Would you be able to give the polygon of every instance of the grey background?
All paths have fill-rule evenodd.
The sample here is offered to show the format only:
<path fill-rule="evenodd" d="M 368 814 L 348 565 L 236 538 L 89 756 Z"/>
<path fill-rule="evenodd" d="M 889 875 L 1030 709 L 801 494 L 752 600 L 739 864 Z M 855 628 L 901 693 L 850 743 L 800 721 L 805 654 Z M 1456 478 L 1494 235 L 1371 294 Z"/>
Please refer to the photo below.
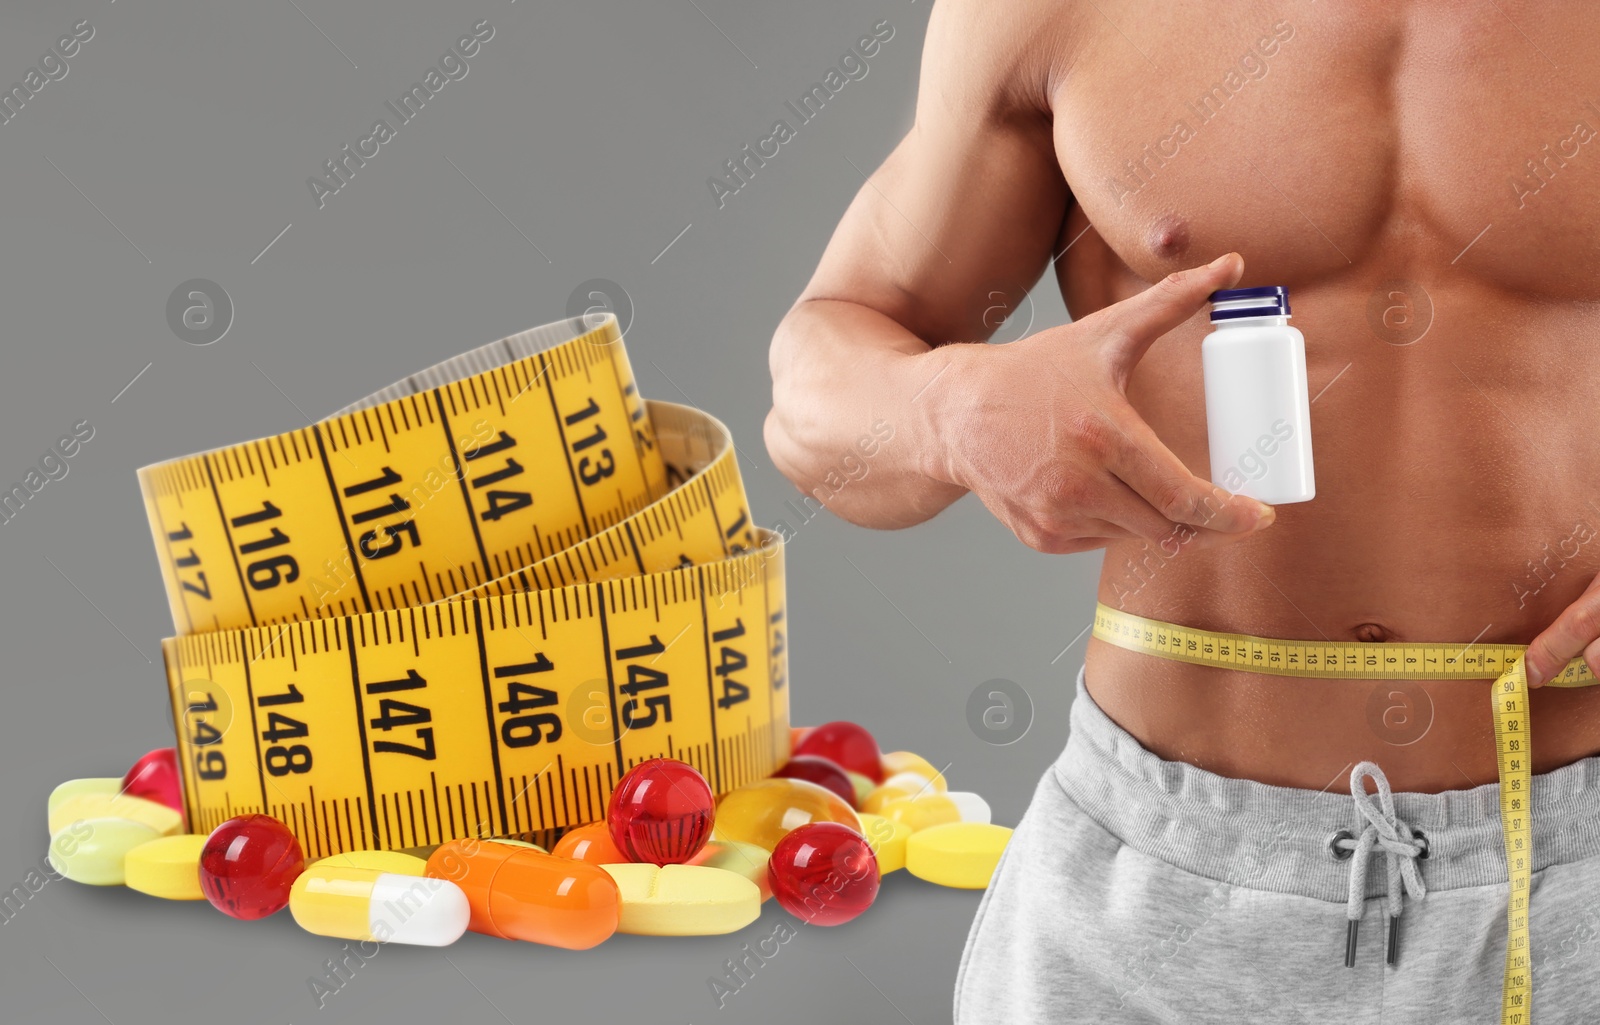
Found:
<path fill-rule="evenodd" d="M 95 437 L 0 533 L 5 701 L 0 717 L 0 887 L 17 885 L 45 855 L 44 798 L 64 778 L 120 774 L 144 750 L 173 743 L 157 646 L 172 629 L 133 471 L 147 463 L 302 426 L 405 374 L 463 350 L 564 315 L 573 287 L 594 277 L 620 283 L 636 309 L 627 343 L 645 395 L 703 406 L 733 428 L 758 521 L 788 521 L 794 721 L 860 720 L 884 742 L 948 764 L 953 784 L 988 796 L 999 822 L 1014 825 L 1064 732 L 1099 556 L 1052 558 L 1029 553 L 970 497 L 919 529 L 875 534 L 822 515 L 803 525 L 785 503 L 798 497 L 766 457 L 760 428 L 770 400 L 766 345 L 854 192 L 910 125 L 928 0 L 765 2 L 401 3 L 269 0 L 256 4 L 87 0 L 71 5 L 10 1 L 0 15 L 0 85 L 17 81 L 80 18 L 96 29 L 62 80 L 50 82 L 0 132 L 0 294 L 5 304 L 0 389 L 0 485 L 18 481 L 77 420 L 94 424 Z M 54 880 L 0 928 L 0 1020 L 21 1022 L 624 1021 L 637 1016 L 665 1022 L 947 1022 L 953 976 L 979 894 L 941 889 L 900 874 L 890 877 L 875 909 L 848 927 L 803 930 L 719 1011 L 705 981 L 785 918 L 774 904 L 741 935 L 682 941 L 622 937 L 580 954 L 469 936 L 445 952 L 387 947 L 319 1011 L 306 986 L 342 944 L 300 932 L 286 913 L 256 924 L 232 921 L 208 908 Z M 305 181 L 375 119 L 480 18 L 497 30 L 470 65 L 319 211 Z M 896 29 L 861 81 L 852 81 L 724 207 L 712 202 L 706 178 L 788 113 L 784 109 L 882 18 Z M 169 293 L 191 277 L 215 280 L 232 295 L 236 319 L 222 340 L 201 348 L 176 338 L 164 316 Z M 990 678 L 1015 680 L 1032 698 L 1032 727 L 1008 747 L 968 723 L 968 697 Z M 1048 284 L 1036 291 L 1035 327 L 1066 319 Z"/>

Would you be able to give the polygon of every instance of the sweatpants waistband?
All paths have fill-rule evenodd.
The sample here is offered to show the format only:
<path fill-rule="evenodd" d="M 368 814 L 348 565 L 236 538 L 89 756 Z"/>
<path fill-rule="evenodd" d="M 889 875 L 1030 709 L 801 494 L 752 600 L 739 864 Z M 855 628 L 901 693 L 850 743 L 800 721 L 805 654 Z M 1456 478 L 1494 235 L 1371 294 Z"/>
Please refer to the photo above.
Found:
<path fill-rule="evenodd" d="M 1366 824 L 1351 798 L 1347 776 L 1325 792 L 1282 787 L 1224 777 L 1185 763 L 1167 761 L 1148 751 L 1104 713 L 1087 693 L 1081 668 L 1071 709 L 1069 742 L 1051 770 L 1071 800 L 1125 845 L 1182 870 L 1233 885 L 1342 903 L 1347 898 L 1350 865 L 1334 856 L 1330 843 L 1342 829 L 1359 835 Z M 1437 794 L 1394 793 L 1396 815 L 1427 838 L 1427 858 L 1419 865 L 1429 891 L 1506 883 L 1507 873 L 1499 815 L 1499 784 Z M 1600 758 L 1591 757 L 1532 778 L 1533 870 L 1600 856 Z M 1383 871 L 1368 873 L 1367 897 L 1385 893 Z"/>

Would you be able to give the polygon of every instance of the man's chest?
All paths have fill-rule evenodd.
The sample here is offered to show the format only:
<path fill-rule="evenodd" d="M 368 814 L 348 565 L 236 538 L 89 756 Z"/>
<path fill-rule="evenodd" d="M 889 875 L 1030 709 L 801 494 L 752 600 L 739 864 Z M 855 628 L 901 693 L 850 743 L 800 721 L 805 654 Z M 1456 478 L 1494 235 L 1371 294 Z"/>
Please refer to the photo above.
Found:
<path fill-rule="evenodd" d="M 1064 61 L 1053 95 L 1056 153 L 1078 203 L 1108 247 L 1146 281 L 1231 248 L 1243 252 L 1256 277 L 1287 285 L 1327 279 L 1364 268 L 1401 275 L 1462 274 L 1493 286 L 1561 300 L 1600 298 L 1600 5 L 1501 3 L 1427 4 L 1161 5 L 1103 3 L 1083 16 L 1074 35 L 1083 41 Z"/>

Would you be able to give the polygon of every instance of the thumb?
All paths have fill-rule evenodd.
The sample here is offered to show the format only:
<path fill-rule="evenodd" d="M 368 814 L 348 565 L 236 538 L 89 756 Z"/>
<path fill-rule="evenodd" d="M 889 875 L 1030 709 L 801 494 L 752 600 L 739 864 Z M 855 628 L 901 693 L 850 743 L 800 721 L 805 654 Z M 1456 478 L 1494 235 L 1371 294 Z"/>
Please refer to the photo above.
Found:
<path fill-rule="evenodd" d="M 1580 598 L 1564 609 L 1550 625 L 1530 642 L 1524 657 L 1524 666 L 1529 687 L 1539 687 L 1562 672 L 1570 660 L 1580 655 L 1588 656 L 1590 646 L 1597 645 L 1595 622 L 1600 619 L 1600 577 L 1597 577 Z"/>
<path fill-rule="evenodd" d="M 1142 292 L 1106 309 L 1107 323 L 1113 338 L 1113 365 L 1124 380 L 1155 340 L 1182 324 L 1204 306 L 1213 291 L 1232 287 L 1242 276 L 1243 260 L 1237 253 L 1229 252 L 1206 265 L 1172 273 Z"/>

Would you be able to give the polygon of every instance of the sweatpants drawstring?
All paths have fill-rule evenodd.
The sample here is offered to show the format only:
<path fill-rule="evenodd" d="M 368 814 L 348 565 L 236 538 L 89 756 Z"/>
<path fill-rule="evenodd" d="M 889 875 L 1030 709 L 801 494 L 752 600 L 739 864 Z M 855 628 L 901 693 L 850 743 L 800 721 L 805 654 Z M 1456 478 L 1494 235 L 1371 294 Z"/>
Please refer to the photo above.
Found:
<path fill-rule="evenodd" d="M 1396 815 L 1391 787 L 1382 771 L 1374 762 L 1361 762 L 1353 768 L 1350 779 L 1350 790 L 1356 809 L 1368 823 L 1358 836 L 1345 829 L 1336 834 L 1329 844 L 1336 858 L 1350 858 L 1345 965 L 1354 967 L 1359 923 L 1364 909 L 1368 862 L 1374 847 L 1381 847 L 1386 857 L 1387 905 L 1389 924 L 1386 963 L 1391 966 L 1397 964 L 1399 924 L 1404 895 L 1418 901 L 1426 896 L 1426 889 L 1415 861 L 1428 855 L 1427 838 Z M 1366 778 L 1372 778 L 1377 793 L 1369 796 L 1364 785 Z"/>

